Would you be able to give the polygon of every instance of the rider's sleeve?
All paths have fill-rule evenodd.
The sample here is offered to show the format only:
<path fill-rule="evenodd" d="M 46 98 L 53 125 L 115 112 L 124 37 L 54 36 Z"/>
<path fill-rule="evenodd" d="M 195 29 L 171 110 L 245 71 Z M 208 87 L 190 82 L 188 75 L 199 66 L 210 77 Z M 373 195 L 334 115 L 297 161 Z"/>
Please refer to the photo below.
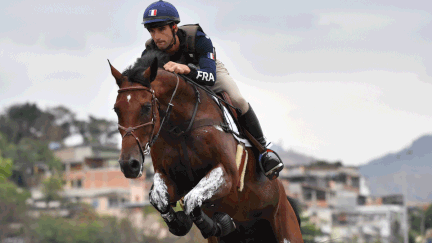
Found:
<path fill-rule="evenodd" d="M 199 84 L 203 85 L 212 86 L 214 85 L 216 78 L 216 66 L 214 52 L 212 43 L 209 37 L 202 32 L 198 31 L 196 38 L 196 43 L 195 48 L 197 56 L 199 63 L 199 69 L 196 70 L 192 69 L 188 76 Z"/>

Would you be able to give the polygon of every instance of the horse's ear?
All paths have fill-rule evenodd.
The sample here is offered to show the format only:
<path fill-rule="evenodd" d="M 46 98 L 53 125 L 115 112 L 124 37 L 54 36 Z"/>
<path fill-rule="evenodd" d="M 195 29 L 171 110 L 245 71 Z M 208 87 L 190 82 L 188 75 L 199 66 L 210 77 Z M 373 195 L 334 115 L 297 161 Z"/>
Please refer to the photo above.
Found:
<path fill-rule="evenodd" d="M 144 73 L 144 77 L 149 79 L 150 81 L 151 82 L 155 80 L 157 75 L 158 67 L 158 61 L 157 57 L 155 57 L 151 65 Z"/>
<path fill-rule="evenodd" d="M 117 85 L 120 87 L 122 82 L 123 82 L 124 78 L 122 74 L 116 69 L 112 66 L 109 60 L 108 61 L 110 66 L 111 72 L 114 77 L 116 80 Z"/>

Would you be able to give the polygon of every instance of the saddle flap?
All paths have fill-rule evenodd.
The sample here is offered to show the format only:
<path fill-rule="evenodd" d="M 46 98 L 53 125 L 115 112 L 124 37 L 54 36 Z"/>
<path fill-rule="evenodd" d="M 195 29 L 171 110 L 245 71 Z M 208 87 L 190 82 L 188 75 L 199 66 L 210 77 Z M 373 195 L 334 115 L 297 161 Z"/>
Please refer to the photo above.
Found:
<path fill-rule="evenodd" d="M 224 104 L 225 107 L 229 109 L 228 110 L 233 118 L 237 126 L 240 127 L 239 125 L 238 118 L 239 114 L 240 115 L 234 108 L 230 107 L 233 106 L 234 106 L 230 98 L 230 97 L 227 92 L 223 91 L 219 93 L 218 92 L 218 96 L 228 103 L 228 104 L 232 105 L 228 106 Z"/>
<path fill-rule="evenodd" d="M 257 148 L 260 153 L 266 152 L 266 148 L 261 145 L 256 139 L 256 138 L 251 135 L 244 127 L 242 127 L 238 119 L 238 117 L 242 114 L 239 114 L 234 108 L 230 107 L 233 106 L 232 102 L 227 92 L 223 91 L 217 94 L 224 100 L 232 106 L 225 105 L 224 103 L 224 105 L 228 110 L 233 118 L 234 121 L 242 134 L 243 135 L 253 144 L 255 148 Z"/>

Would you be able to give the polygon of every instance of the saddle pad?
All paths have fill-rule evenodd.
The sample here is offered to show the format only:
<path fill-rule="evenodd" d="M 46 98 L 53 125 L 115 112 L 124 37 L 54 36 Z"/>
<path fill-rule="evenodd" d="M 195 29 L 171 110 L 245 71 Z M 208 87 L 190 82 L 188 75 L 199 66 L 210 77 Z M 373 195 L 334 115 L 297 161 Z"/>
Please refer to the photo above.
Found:
<path fill-rule="evenodd" d="M 246 139 L 238 137 L 237 134 L 239 134 L 239 130 L 232 117 L 225 106 L 221 106 L 223 107 L 223 113 L 230 128 L 230 129 L 234 131 L 233 135 L 235 139 L 239 142 L 244 143 L 246 147 L 252 147 L 251 143 Z M 223 129 L 219 126 L 215 125 L 216 128 L 220 130 L 222 130 Z M 213 98 L 219 105 L 219 100 L 213 97 Z"/>
<path fill-rule="evenodd" d="M 242 191 L 244 187 L 244 181 L 245 173 L 247 165 L 248 158 L 248 154 L 247 150 L 245 150 L 242 143 L 239 143 L 237 147 L 236 160 L 237 167 L 239 172 L 239 180 L 237 185 L 238 191 Z"/>

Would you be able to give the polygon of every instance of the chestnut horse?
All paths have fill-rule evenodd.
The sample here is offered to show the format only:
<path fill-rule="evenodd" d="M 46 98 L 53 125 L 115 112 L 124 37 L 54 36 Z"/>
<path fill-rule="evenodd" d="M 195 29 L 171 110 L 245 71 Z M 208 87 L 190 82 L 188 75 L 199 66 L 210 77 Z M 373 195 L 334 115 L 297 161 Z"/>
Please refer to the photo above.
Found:
<path fill-rule="evenodd" d="M 282 184 L 278 179 L 270 180 L 261 172 L 256 160 L 257 150 L 250 148 L 246 148 L 249 154 L 244 179 L 244 188 L 240 192 L 237 186 L 240 179 L 235 157 L 238 143 L 231 133 L 226 132 L 219 126 L 223 121 L 221 109 L 211 96 L 187 82 L 176 74 L 166 71 L 161 67 L 169 60 L 165 53 L 158 51 L 150 51 L 124 72 L 120 73 L 110 64 L 112 73 L 119 87 L 114 109 L 118 116 L 119 130 L 122 136 L 122 147 L 119 161 L 122 171 L 127 178 L 137 178 L 143 174 L 144 155 L 150 151 L 154 169 L 154 181 L 149 197 L 150 202 L 161 214 L 168 226 L 171 233 L 182 236 L 188 233 L 193 223 L 199 228 L 204 238 L 211 242 L 260 242 L 299 243 L 303 242 L 297 217 L 287 198 Z M 175 212 L 172 207 L 182 198 L 184 203 L 184 211 Z"/>

